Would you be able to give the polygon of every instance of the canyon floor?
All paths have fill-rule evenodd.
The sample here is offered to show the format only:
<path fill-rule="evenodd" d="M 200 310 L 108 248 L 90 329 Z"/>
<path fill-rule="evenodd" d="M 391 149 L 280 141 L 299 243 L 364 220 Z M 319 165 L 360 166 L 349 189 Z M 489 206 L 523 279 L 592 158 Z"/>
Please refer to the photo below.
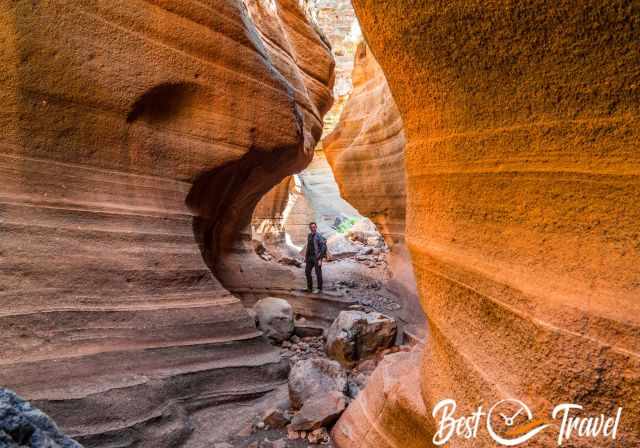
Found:
<path fill-rule="evenodd" d="M 290 368 L 302 359 L 330 358 L 325 347 L 327 326 L 331 321 L 325 317 L 334 315 L 341 310 L 357 310 L 365 312 L 379 312 L 394 319 L 398 326 L 398 332 L 394 345 L 362 360 L 348 372 L 351 395 L 347 400 L 353 400 L 375 367 L 386 355 L 400 351 L 409 351 L 415 346 L 423 343 L 424 331 L 421 327 L 408 324 L 402 320 L 402 298 L 386 286 L 390 275 L 387 259 L 390 251 L 384 246 L 374 248 L 358 241 L 350 241 L 357 253 L 342 254 L 323 263 L 323 273 L 325 284 L 322 292 L 307 293 L 304 272 L 304 264 L 296 265 L 302 260 L 283 256 L 278 247 L 258 245 L 261 262 L 269 264 L 278 271 L 286 269 L 295 277 L 295 283 L 283 294 L 294 309 L 298 306 L 305 310 L 304 316 L 295 312 L 295 333 L 290 339 L 272 344 L 280 348 L 281 357 L 289 360 Z M 185 447 L 198 447 L 215 440 L 215 448 L 270 448 L 325 446 L 334 446 L 328 437 L 332 425 L 327 426 L 327 431 L 291 431 L 285 426 L 273 428 L 265 420 L 265 416 L 277 409 L 294 414 L 290 409 L 288 385 L 285 383 L 264 396 L 241 403 L 234 403 L 204 410 L 192 416 L 201 432 L 193 435 Z M 252 306 L 256 301 L 245 299 L 245 306 Z M 313 302 L 313 307 L 299 304 Z M 230 439 L 225 437 L 235 433 Z M 280 282 L 274 279 L 276 285 Z M 319 439 L 313 438 L 319 434 Z"/>

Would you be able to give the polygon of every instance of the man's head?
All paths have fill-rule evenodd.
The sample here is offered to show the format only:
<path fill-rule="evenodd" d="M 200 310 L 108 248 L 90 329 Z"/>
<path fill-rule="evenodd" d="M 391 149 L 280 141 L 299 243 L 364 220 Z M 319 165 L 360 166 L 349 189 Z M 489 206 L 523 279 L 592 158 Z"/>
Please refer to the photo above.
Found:
<path fill-rule="evenodd" d="M 317 230 L 317 224 L 315 222 L 311 222 L 309 225 L 309 228 L 312 234 L 315 234 Z"/>

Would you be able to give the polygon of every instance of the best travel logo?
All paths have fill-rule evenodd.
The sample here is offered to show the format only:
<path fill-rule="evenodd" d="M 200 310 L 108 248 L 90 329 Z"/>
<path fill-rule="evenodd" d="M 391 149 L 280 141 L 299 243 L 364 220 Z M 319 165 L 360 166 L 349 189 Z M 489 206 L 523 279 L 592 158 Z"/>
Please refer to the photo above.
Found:
<path fill-rule="evenodd" d="M 480 406 L 470 415 L 456 416 L 457 403 L 451 399 L 443 399 L 434 406 L 432 414 L 437 424 L 437 431 L 432 440 L 436 446 L 444 445 L 456 437 L 468 439 L 476 439 L 480 430 L 485 430 L 496 443 L 502 446 L 517 446 L 534 438 L 543 431 L 557 431 L 557 445 L 561 446 L 566 442 L 574 438 L 609 438 L 615 441 L 622 413 L 622 407 L 619 407 L 614 416 L 598 415 L 585 415 L 583 406 L 569 403 L 565 403 L 555 406 L 548 419 L 535 418 L 529 407 L 522 401 L 510 398 L 498 401 L 486 411 Z"/>

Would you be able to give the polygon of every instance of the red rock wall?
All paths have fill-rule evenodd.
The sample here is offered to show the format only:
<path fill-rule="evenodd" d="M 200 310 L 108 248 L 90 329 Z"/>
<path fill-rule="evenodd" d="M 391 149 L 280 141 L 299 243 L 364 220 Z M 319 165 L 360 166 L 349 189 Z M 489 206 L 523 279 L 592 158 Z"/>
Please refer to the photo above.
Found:
<path fill-rule="evenodd" d="M 537 417 L 547 417 L 555 404 L 573 402 L 584 406 L 587 415 L 612 414 L 622 405 L 623 415 L 616 444 L 633 447 L 640 443 L 640 264 L 640 153 L 638 149 L 640 138 L 640 11 L 635 3 L 619 1 L 498 2 L 470 1 L 434 2 L 355 0 L 354 5 L 368 42 L 385 73 L 407 130 L 407 238 L 430 331 L 421 367 L 420 406 L 411 406 L 411 400 L 392 400 L 378 415 L 371 412 L 357 422 L 375 438 L 367 447 L 421 447 L 430 445 L 418 427 L 414 432 L 399 424 L 423 405 L 428 418 L 434 404 L 444 398 L 455 398 L 463 413 L 511 396 L 529 403 Z M 347 422 L 349 411 L 334 431 L 340 447 L 363 445 Z M 556 431 L 545 431 L 535 438 L 535 446 L 556 446 Z M 458 438 L 448 446 L 495 446 L 484 434 L 470 444 Z M 606 440 L 572 439 L 572 446 L 583 447 L 614 443 Z"/>
<path fill-rule="evenodd" d="M 195 425 L 189 418 L 191 411 L 259 395 L 286 381 L 286 365 L 258 333 L 239 300 L 222 287 L 208 269 L 249 219 L 257 199 L 283 178 L 307 165 L 322 128 L 322 114 L 331 106 L 332 60 L 329 50 L 291 0 L 275 1 L 276 10 L 232 0 L 187 1 L 143 0 L 103 2 L 58 0 L 47 2 L 0 2 L 1 103 L 0 181 L 0 383 L 33 400 L 70 434 L 89 446 L 114 445 L 176 446 L 188 438 Z"/>

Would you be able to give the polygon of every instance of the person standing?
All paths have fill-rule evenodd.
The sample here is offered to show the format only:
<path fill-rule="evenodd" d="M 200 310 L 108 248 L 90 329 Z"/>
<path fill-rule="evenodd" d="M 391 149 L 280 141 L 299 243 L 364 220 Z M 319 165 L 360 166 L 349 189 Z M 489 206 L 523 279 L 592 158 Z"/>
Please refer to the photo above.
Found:
<path fill-rule="evenodd" d="M 317 225 L 314 221 L 309 224 L 310 234 L 309 232 L 306 247 L 305 262 L 306 266 L 305 271 L 307 283 L 307 291 L 311 293 L 313 284 L 311 270 L 315 269 L 318 286 L 318 290 L 313 292 L 321 292 L 323 288 L 322 267 L 322 260 L 326 258 L 327 250 L 326 240 L 317 231 Z"/>

